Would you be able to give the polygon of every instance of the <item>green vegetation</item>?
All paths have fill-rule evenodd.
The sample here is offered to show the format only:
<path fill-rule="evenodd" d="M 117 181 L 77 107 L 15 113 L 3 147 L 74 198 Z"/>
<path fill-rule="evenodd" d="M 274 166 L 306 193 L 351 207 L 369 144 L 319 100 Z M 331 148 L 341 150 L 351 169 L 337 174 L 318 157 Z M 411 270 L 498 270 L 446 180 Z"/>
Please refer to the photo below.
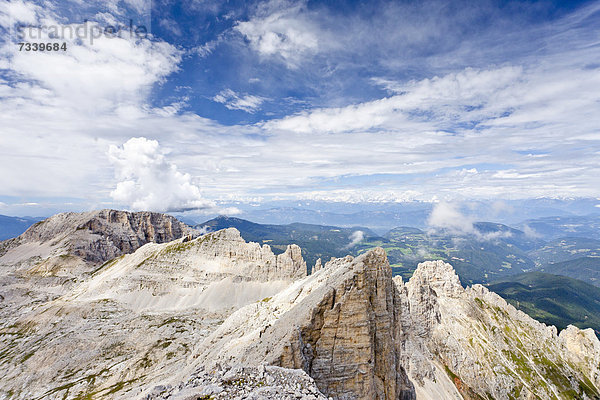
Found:
<path fill-rule="evenodd" d="M 530 252 L 530 257 L 535 261 L 538 266 L 572 260 L 584 257 L 600 257 L 600 240 L 594 239 L 574 237 L 564 237 L 547 242 Z"/>
<path fill-rule="evenodd" d="M 533 220 L 524 221 L 520 226 L 526 226 L 534 231 L 546 240 L 569 237 L 586 238 L 600 240 L 600 215 L 589 215 L 587 216 L 554 216 L 538 218 Z"/>
<path fill-rule="evenodd" d="M 600 286 L 600 256 L 598 257 L 582 257 L 571 260 L 548 264 L 540 270 L 547 273 L 566 276 L 580 280 L 596 286 Z"/>
<path fill-rule="evenodd" d="M 600 334 L 600 288 L 593 286 L 581 281 L 567 277 L 538 272 L 532 272 L 509 277 L 489 285 L 489 289 L 499 294 L 517 308 L 525 312 L 533 318 L 550 325 L 555 325 L 560 331 L 570 324 L 582 328 L 591 328 L 595 330 L 596 334 Z"/>
<path fill-rule="evenodd" d="M 125 256 L 125 254 L 123 254 L 123 255 L 107 261 L 93 271 L 92 271 L 91 275 L 94 275 L 105 268 L 108 268 L 114 265 L 120 260 L 122 260 Z"/>
<path fill-rule="evenodd" d="M 460 378 L 455 374 L 444 364 L 445 371 L 459 391 L 464 395 L 465 395 L 467 399 L 480 400 L 485 400 L 484 398 L 476 393 L 470 388 L 464 384 Z M 493 399 L 492 395 L 488 395 L 489 399 Z"/>
<path fill-rule="evenodd" d="M 527 256 L 527 251 L 535 247 L 538 243 L 525 237 L 524 233 L 513 229 L 501 224 L 483 223 L 476 223 L 480 235 L 457 236 L 449 233 L 428 233 L 412 227 L 402 227 L 396 228 L 387 233 L 383 239 L 363 241 L 353 249 L 354 253 L 359 254 L 375 247 L 381 247 L 386 250 L 394 275 L 400 275 L 406 280 L 411 276 L 419 263 L 428 260 L 443 260 L 452 264 L 460 277 L 463 284 L 484 283 L 505 276 L 526 271 L 535 267 L 534 262 Z M 485 234 L 497 239 L 484 239 Z"/>

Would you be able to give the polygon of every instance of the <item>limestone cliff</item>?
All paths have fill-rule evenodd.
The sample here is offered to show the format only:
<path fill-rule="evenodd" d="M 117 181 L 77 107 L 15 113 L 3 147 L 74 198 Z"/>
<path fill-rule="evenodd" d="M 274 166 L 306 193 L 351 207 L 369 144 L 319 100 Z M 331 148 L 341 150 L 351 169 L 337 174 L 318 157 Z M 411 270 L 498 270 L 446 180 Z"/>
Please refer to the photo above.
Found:
<path fill-rule="evenodd" d="M 600 343 L 593 333 L 572 327 L 558 336 L 555 329 L 535 321 L 480 285 L 464 289 L 451 265 L 438 261 L 421 263 L 407 284 L 398 277 L 393 279 L 383 250 L 377 249 L 356 258 L 348 257 L 331 261 L 312 275 L 293 284 L 267 301 L 245 307 L 233 314 L 200 345 L 190 362 L 208 366 L 223 363 L 250 365 L 265 363 L 304 370 L 313 378 L 321 391 L 335 399 L 418 399 L 427 400 L 450 399 L 599 399 L 598 387 Z"/>
<path fill-rule="evenodd" d="M 33 257 L 42 260 L 52 257 L 69 255 L 80 258 L 86 263 L 99 264 L 123 254 L 130 253 L 149 242 L 162 243 L 168 242 L 195 232 L 190 228 L 170 215 L 148 212 L 131 212 L 112 210 L 101 210 L 82 213 L 62 213 L 36 223 L 19 237 L 3 242 L 0 248 L 0 264 L 13 264 L 30 261 Z"/>
<path fill-rule="evenodd" d="M 439 377 L 442 367 L 464 399 L 553 399 L 595 399 L 600 398 L 597 379 L 599 371 L 600 343 L 591 330 L 583 331 L 571 326 L 558 337 L 555 327 L 549 327 L 536 321 L 507 303 L 499 296 L 480 285 L 464 289 L 451 266 L 441 261 L 421 263 L 406 285 L 400 279 L 395 281 L 403 299 L 406 303 L 409 317 L 403 320 L 403 330 L 407 332 L 406 345 L 412 357 L 403 361 L 422 399 L 431 398 L 431 394 L 440 383 Z"/>
<path fill-rule="evenodd" d="M 412 386 L 399 362 L 401 355 L 399 326 L 397 322 L 399 296 L 391 278 L 391 271 L 383 249 L 377 249 L 355 259 L 348 257 L 328 262 L 324 268 L 302 281 L 297 282 L 267 302 L 246 307 L 234 314 L 203 343 L 197 356 L 203 365 L 218 362 L 238 362 L 244 364 L 266 363 L 289 368 L 303 369 L 314 379 L 319 389 L 328 395 L 341 399 L 414 399 Z"/>

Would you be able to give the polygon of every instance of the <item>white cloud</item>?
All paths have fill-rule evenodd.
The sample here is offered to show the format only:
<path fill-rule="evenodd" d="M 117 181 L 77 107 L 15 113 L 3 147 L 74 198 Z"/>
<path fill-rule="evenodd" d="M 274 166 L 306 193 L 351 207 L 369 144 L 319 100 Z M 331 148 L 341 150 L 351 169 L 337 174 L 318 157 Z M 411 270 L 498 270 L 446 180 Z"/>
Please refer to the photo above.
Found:
<path fill-rule="evenodd" d="M 456 203 L 439 202 L 434 207 L 427 221 L 428 226 L 431 228 L 429 233 L 436 233 L 441 232 L 457 236 L 472 236 L 481 241 L 493 241 L 500 238 L 505 238 L 512 237 L 512 232 L 500 230 L 487 232 L 482 232 L 474 225 L 474 221 L 472 217 L 461 212 Z"/>
<path fill-rule="evenodd" d="M 305 58 L 313 55 L 319 51 L 319 40 L 317 36 L 317 28 L 305 14 L 305 2 L 272 1 L 262 6 L 256 16 L 247 21 L 238 22 L 234 29 L 244 36 L 249 42 L 251 47 L 263 57 L 276 57 L 283 61 L 289 68 L 297 68 Z"/>
<path fill-rule="evenodd" d="M 0 170 L 4 194 L 11 196 L 63 197 L 67 194 L 87 201 L 95 205 L 104 200 L 109 190 L 111 170 L 106 164 L 105 152 L 109 144 L 122 143 L 137 129 L 144 130 L 137 122 L 149 116 L 155 117 L 159 110 L 153 110 L 146 105 L 151 88 L 176 69 L 182 54 L 173 46 L 161 41 L 125 36 L 109 38 L 103 36 L 91 41 L 78 41 L 66 35 L 67 51 L 51 52 L 19 52 L 18 47 L 9 41 L 1 44 L 0 51 L 7 72 L 0 81 L 0 139 L 4 153 Z M 29 3 L 24 3 L 35 11 L 33 24 L 75 28 L 83 25 L 60 25 L 52 12 L 53 7 L 37 8 Z M 8 31 L 16 21 L 0 18 L 0 24 Z M 89 21 L 88 29 L 98 25 Z"/>
<path fill-rule="evenodd" d="M 19 51 L 8 45 L 2 49 L 2 53 L 10 58 L 11 68 L 25 80 L 40 88 L 49 91 L 47 96 L 35 96 L 36 100 L 52 105 L 96 112 L 100 110 L 115 108 L 124 104 L 143 105 L 151 87 L 175 70 L 181 59 L 179 51 L 169 43 L 146 40 L 137 40 L 127 37 L 110 37 L 102 36 L 92 41 L 85 40 L 78 44 L 75 39 L 66 38 L 67 51 L 53 52 L 33 52 Z M 89 30 L 99 25 L 88 23 Z M 70 25 L 75 29 L 82 25 Z"/>
<path fill-rule="evenodd" d="M 524 225 L 522 228 L 522 230 L 527 237 L 533 238 L 535 239 L 540 238 L 543 236 L 541 234 L 536 231 L 528 225 Z"/>
<path fill-rule="evenodd" d="M 393 94 L 397 94 L 402 92 L 405 86 L 402 82 L 399 82 L 394 80 L 378 77 L 374 77 L 370 79 L 375 85 L 380 87 L 387 91 L 388 93 Z"/>
<path fill-rule="evenodd" d="M 342 132 L 369 131 L 375 129 L 402 129 L 403 125 L 410 128 L 424 121 L 430 126 L 438 122 L 442 123 L 437 129 L 448 127 L 457 123 L 473 120 L 483 120 L 496 118 L 510 106 L 493 100 L 508 96 L 511 90 L 519 89 L 523 73 L 522 68 L 508 66 L 497 69 L 481 70 L 467 69 L 460 72 L 409 83 L 400 90 L 403 94 L 340 108 L 325 108 L 306 112 L 267 123 L 267 128 L 289 130 L 306 133 L 317 130 L 323 132 Z M 464 112 L 464 107 L 483 108 L 474 112 Z"/>
<path fill-rule="evenodd" d="M 455 204 L 440 202 L 435 205 L 429 217 L 427 222 L 430 227 L 436 230 L 440 229 L 447 231 L 452 234 L 462 235 L 471 234 L 475 234 L 476 230 L 471 219 L 460 212 Z"/>
<path fill-rule="evenodd" d="M 159 40 L 98 39 L 93 45 L 69 43 L 69 52 L 57 54 L 20 54 L 3 45 L 0 66 L 8 71 L 0 80 L 0 137 L 3 161 L 0 165 L 0 185 L 5 196 L 63 196 L 66 192 L 93 205 L 109 202 L 114 183 L 112 168 L 106 162 L 106 147 L 121 145 L 134 135 L 157 141 L 171 150 L 168 161 L 202 182 L 202 189 L 210 199 L 233 197 L 294 198 L 336 201 L 458 200 L 465 198 L 515 198 L 549 196 L 598 196 L 597 173 L 600 84 L 594 38 L 573 34 L 576 39 L 548 37 L 546 49 L 531 59 L 486 60 L 482 67 L 466 68 L 454 62 L 464 49 L 451 50 L 430 61 L 441 68 L 421 71 L 426 78 L 405 82 L 395 81 L 387 71 L 375 70 L 372 75 L 391 78 L 375 81 L 390 90 L 391 96 L 363 102 L 345 98 L 335 104 L 351 105 L 319 108 L 256 125 L 226 126 L 188 111 L 181 99 L 168 99 L 173 105 L 153 109 L 149 92 L 180 67 L 181 53 L 174 47 Z M 307 77 L 300 85 L 310 91 L 317 85 L 311 80 L 315 65 L 301 63 L 324 54 L 329 64 L 332 42 L 315 11 L 286 2 L 282 7 L 260 8 L 248 22 L 248 42 L 262 57 L 282 61 L 289 66 L 306 66 Z M 228 106 L 254 113 L 266 99 L 226 90 L 215 96 Z M 348 46 L 357 36 L 349 33 L 340 43 L 368 70 L 371 66 L 357 47 Z M 422 29 L 411 28 L 398 35 L 426 43 L 429 25 Z M 53 16 L 29 7 L 19 19 L 53 20 Z M 261 88 L 274 84 L 271 75 L 260 75 Z M 402 71 L 402 65 L 376 57 L 376 61 L 391 63 L 391 71 Z M 26 1 L 1 2 L 5 11 L 8 3 L 31 7 Z M 300 41 L 295 29 L 306 33 L 310 40 Z M 372 38 L 372 44 L 392 23 L 393 19 Z M 266 33 L 279 34 L 271 46 Z M 263 69 L 258 69 L 241 78 L 256 77 Z M 530 157 L 540 151 L 546 157 Z"/>
<path fill-rule="evenodd" d="M 216 206 L 213 202 L 203 198 L 199 187 L 193 183 L 190 175 L 178 171 L 177 166 L 168 161 L 164 152 L 160 149 L 157 141 L 140 137 L 129 139 L 122 147 L 111 146 L 108 153 L 110 162 L 115 166 L 116 176 L 119 181 L 115 189 L 111 192 L 111 196 L 117 203 L 122 204 L 133 210 L 147 210 L 164 212 L 193 210 L 198 209 L 211 209 Z"/>
<path fill-rule="evenodd" d="M 349 244 L 344 247 L 343 249 L 347 249 L 351 248 L 361 242 L 364 238 L 364 232 L 359 230 L 357 230 L 352 233 L 349 238 L 351 240 Z"/>
<path fill-rule="evenodd" d="M 514 208 L 510 205 L 504 201 L 500 200 L 494 200 L 491 206 L 492 215 L 494 216 L 498 216 L 504 213 L 511 214 L 514 212 Z"/>
<path fill-rule="evenodd" d="M 233 110 L 241 110 L 249 113 L 253 113 L 259 110 L 261 105 L 266 99 L 262 97 L 246 94 L 239 94 L 230 89 L 224 89 L 212 98 L 213 101 L 224 104 L 226 108 Z"/>
<path fill-rule="evenodd" d="M 11 23 L 32 24 L 37 21 L 37 13 L 40 7 L 30 2 L 26 2 L 22 0 L 13 0 L 11 1 L 7 1 L 0 3 L 0 25 L 8 27 Z"/>

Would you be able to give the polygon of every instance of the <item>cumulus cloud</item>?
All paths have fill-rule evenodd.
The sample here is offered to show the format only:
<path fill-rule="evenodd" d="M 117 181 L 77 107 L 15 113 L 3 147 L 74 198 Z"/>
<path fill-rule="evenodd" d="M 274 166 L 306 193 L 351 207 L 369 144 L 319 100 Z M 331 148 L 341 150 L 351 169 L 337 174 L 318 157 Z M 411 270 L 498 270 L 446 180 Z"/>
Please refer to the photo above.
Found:
<path fill-rule="evenodd" d="M 348 249 L 351 248 L 361 242 L 364 238 L 364 232 L 359 230 L 357 230 L 352 233 L 349 238 L 351 240 L 350 243 L 345 246 L 344 249 Z"/>
<path fill-rule="evenodd" d="M 258 96 L 246 94 L 239 94 L 230 89 L 224 89 L 212 98 L 212 100 L 225 105 L 225 107 L 231 110 L 241 110 L 250 113 L 254 113 L 259 110 L 261 105 L 265 100 L 265 98 Z"/>
<path fill-rule="evenodd" d="M 111 193 L 111 197 L 119 204 L 123 204 L 133 210 L 147 210 L 163 212 L 183 211 L 214 208 L 215 204 L 211 201 L 204 199 L 198 186 L 193 183 L 190 175 L 179 171 L 176 165 L 167 160 L 165 153 L 161 150 L 157 141 L 139 137 L 129 140 L 121 146 L 110 146 L 108 153 L 109 159 L 115 168 L 116 176 L 120 181 Z"/>
<path fill-rule="evenodd" d="M 1 182 L 6 195 L 19 196 L 63 197 L 67 195 L 91 202 L 87 207 L 96 206 L 108 188 L 112 171 L 106 164 L 106 149 L 110 143 L 127 141 L 133 129 L 142 129 L 141 119 L 156 117 L 157 112 L 147 105 L 151 88 L 177 69 L 182 54 L 176 47 L 155 38 L 118 37 L 102 36 L 93 40 L 78 40 L 67 33 L 83 27 L 80 20 L 72 24 L 67 16 L 54 14 L 62 8 L 45 1 L 43 8 L 33 2 L 15 1 L 0 3 L 0 30 L 13 31 L 13 36 L 0 45 L 0 69 L 7 69 L 0 79 L 0 140 L 6 153 L 0 169 Z M 68 51 L 21 52 L 13 41 L 17 24 L 66 28 L 64 40 Z M 97 22 L 88 21 L 88 31 L 99 26 Z M 49 31 L 42 30 L 40 39 L 45 40 Z"/>

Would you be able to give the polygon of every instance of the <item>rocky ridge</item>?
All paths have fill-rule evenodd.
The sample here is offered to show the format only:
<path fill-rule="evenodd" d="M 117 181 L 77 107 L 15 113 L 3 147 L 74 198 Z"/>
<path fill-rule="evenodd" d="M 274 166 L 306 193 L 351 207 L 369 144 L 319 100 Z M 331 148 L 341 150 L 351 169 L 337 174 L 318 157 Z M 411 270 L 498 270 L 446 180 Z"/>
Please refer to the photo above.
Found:
<path fill-rule="evenodd" d="M 264 363 L 289 368 L 302 369 L 312 377 L 323 392 L 336 398 L 361 398 L 380 399 L 411 398 L 412 387 L 398 362 L 400 341 L 396 321 L 396 305 L 399 300 L 391 278 L 391 272 L 383 250 L 377 249 L 355 259 L 350 256 L 328 262 L 322 270 L 301 281 L 297 281 L 268 301 L 242 308 L 225 321 L 197 350 L 198 363 L 208 366 L 221 362 L 248 365 Z"/>
<path fill-rule="evenodd" d="M 592 331 L 570 327 L 558 336 L 555 328 L 539 323 L 513 307 L 481 285 L 463 289 L 453 267 L 440 261 L 421 263 L 407 284 L 397 277 L 392 280 L 384 251 L 378 248 L 355 259 L 348 257 L 331 261 L 312 275 L 291 285 L 268 301 L 249 305 L 234 313 L 195 349 L 194 362 L 208 367 L 223 363 L 238 365 L 255 365 L 264 363 L 303 370 L 311 376 L 323 393 L 337 399 L 532 399 L 595 399 L 600 398 L 598 385 L 600 343 Z"/>
<path fill-rule="evenodd" d="M 403 330 L 410 333 L 405 343 L 413 359 L 405 361 L 409 375 L 417 388 L 434 387 L 434 378 L 442 367 L 464 398 L 524 399 L 537 398 L 561 398 L 595 399 L 600 397 L 597 378 L 600 365 L 591 360 L 597 360 L 599 342 L 592 330 L 582 330 L 572 327 L 558 335 L 555 327 L 547 326 L 529 317 L 483 286 L 477 285 L 464 289 L 451 266 L 441 261 L 421 263 L 412 278 L 405 284 L 399 279 L 394 280 L 402 297 L 406 300 L 406 308 L 410 317 L 403 320 Z M 567 345 L 569 336 L 573 341 L 570 347 L 579 347 L 590 359 L 583 361 Z"/>
<path fill-rule="evenodd" d="M 267 244 L 246 243 L 235 229 L 227 229 L 195 238 L 187 236 L 167 243 L 146 243 L 130 254 L 123 254 L 101 265 L 97 271 L 66 288 L 64 284 L 53 299 L 35 301 L 17 308 L 11 302 L 0 302 L 0 309 L 5 316 L 0 327 L 0 398 L 198 399 L 221 398 L 292 399 L 296 398 L 371 399 L 600 399 L 600 343 L 592 331 L 570 327 L 561 333 L 528 317 L 482 286 L 463 288 L 452 266 L 440 261 L 421 263 L 408 283 L 392 275 L 384 250 L 375 249 L 355 258 L 348 256 L 320 264 L 309 277 L 299 247 L 291 244 L 283 254 L 275 255 Z M 39 231 L 21 243 L 28 252 L 27 243 L 57 244 Z M 27 270 L 37 258 L 20 258 L 15 268 Z M 17 284 L 31 284 L 31 274 Z M 4 253 L 15 257 L 17 246 Z M 73 232 L 49 227 L 51 232 Z"/>
<path fill-rule="evenodd" d="M 99 264 L 124 254 L 133 252 L 146 243 L 165 243 L 196 232 L 170 215 L 150 212 L 130 212 L 104 209 L 97 211 L 78 213 L 73 212 L 58 214 L 33 225 L 19 237 L 0 243 L 0 264 L 16 264 L 25 263 L 32 264 L 32 259 L 43 260 L 53 257 L 68 256 L 77 257 L 86 263 Z"/>
<path fill-rule="evenodd" d="M 198 233 L 173 217 L 164 214 L 148 212 L 131 212 L 111 210 L 101 210 L 81 213 L 66 213 L 58 214 L 35 224 L 20 236 L 0 243 L 0 318 L 9 326 L 21 315 L 30 312 L 33 306 L 49 302 L 67 293 L 80 283 L 86 281 L 104 262 L 134 251 L 148 243 L 162 243 L 189 236 L 197 236 Z"/>
<path fill-rule="evenodd" d="M 187 237 L 163 244 L 148 243 L 133 253 L 124 255 L 104 264 L 97 272 L 56 299 L 31 305 L 13 320 L 4 319 L 0 332 L 3 341 L 0 346 L 0 398 L 8 392 L 16 393 L 16 398 L 74 398 L 85 396 L 96 398 L 136 398 L 161 381 L 183 369 L 187 355 L 196 343 L 200 342 L 238 308 L 273 295 L 306 274 L 306 266 L 297 246 L 292 245 L 283 253 L 276 256 L 269 247 L 243 241 L 236 229 L 229 229 L 191 239 Z"/>

